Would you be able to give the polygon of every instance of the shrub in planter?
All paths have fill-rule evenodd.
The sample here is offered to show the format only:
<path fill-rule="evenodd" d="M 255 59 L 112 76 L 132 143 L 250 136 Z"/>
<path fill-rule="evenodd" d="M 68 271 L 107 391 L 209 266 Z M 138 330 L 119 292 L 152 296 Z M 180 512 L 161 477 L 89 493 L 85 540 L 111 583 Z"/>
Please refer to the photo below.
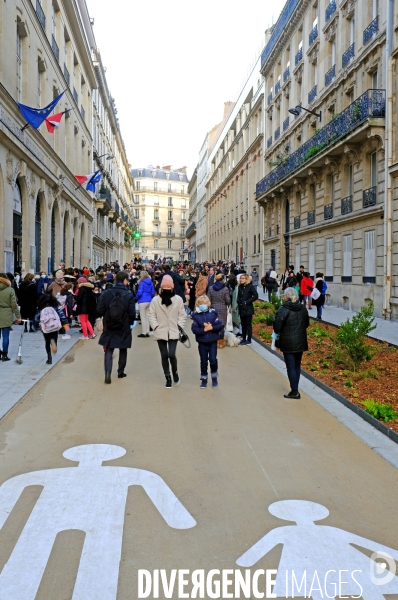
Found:
<path fill-rule="evenodd" d="M 352 365 L 354 371 L 357 371 L 358 367 L 365 361 L 369 361 L 375 354 L 378 351 L 368 343 L 366 337 L 371 331 L 375 329 L 373 313 L 374 306 L 372 301 L 367 306 L 363 306 L 359 312 L 340 326 L 339 330 L 336 337 L 337 346 L 336 359 L 340 362 L 345 357 Z"/>

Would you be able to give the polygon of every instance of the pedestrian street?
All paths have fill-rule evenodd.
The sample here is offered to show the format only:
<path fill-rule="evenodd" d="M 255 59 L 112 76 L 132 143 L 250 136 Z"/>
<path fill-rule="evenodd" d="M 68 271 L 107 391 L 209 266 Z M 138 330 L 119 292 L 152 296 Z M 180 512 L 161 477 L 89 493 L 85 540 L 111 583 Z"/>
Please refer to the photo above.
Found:
<path fill-rule="evenodd" d="M 286 581 L 292 598 L 293 571 L 299 586 L 306 570 L 306 596 L 317 600 L 330 596 L 340 580 L 342 596 L 358 596 L 360 583 L 364 600 L 398 599 L 398 577 L 383 584 L 376 583 L 391 569 L 372 577 L 370 555 L 381 550 L 397 561 L 398 541 L 397 508 L 398 470 L 305 392 L 313 388 L 303 383 L 300 401 L 282 397 L 289 385 L 283 372 L 255 342 L 251 347 L 225 348 L 219 352 L 219 388 L 199 389 L 199 358 L 195 342 L 190 349 L 179 344 L 177 354 L 181 384 L 166 390 L 157 345 L 152 338 L 138 339 L 139 326 L 133 330 L 133 347 L 129 351 L 125 379 L 116 378 L 116 351 L 111 385 L 104 385 L 103 350 L 95 340 L 76 343 L 0 421 L 0 600 L 129 600 L 137 597 L 192 597 L 192 572 L 197 571 L 198 598 L 203 574 L 204 597 L 235 597 L 238 569 L 244 578 L 250 568 L 250 593 L 239 597 L 266 597 L 267 579 L 272 579 L 277 597 L 285 598 Z M 397 445 L 386 439 L 392 457 L 398 458 Z M 294 597 L 304 597 L 303 586 L 298 594 L 296 586 Z M 173 592 L 167 596 L 165 590 L 170 584 Z M 223 577 L 232 581 L 227 588 Z"/>

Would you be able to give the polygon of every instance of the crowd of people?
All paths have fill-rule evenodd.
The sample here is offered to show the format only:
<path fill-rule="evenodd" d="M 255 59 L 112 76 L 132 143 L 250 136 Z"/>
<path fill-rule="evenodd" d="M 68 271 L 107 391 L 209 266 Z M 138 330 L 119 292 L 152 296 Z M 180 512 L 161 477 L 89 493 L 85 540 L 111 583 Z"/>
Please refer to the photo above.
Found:
<path fill-rule="evenodd" d="M 327 286 L 321 273 L 317 273 L 314 281 L 302 265 L 296 274 L 292 265 L 279 277 L 271 266 L 261 279 L 255 267 L 248 274 L 244 266 L 229 262 L 193 264 L 189 262 L 174 264 L 163 261 L 148 261 L 144 264 L 133 260 L 122 267 L 116 262 L 98 267 L 95 271 L 89 268 L 66 268 L 64 262 L 50 275 L 42 271 L 38 277 L 28 272 L 22 280 L 20 274 L 0 273 L 0 336 L 2 340 L 1 360 L 8 360 L 9 331 L 14 323 L 23 323 L 26 331 L 34 333 L 40 328 L 43 335 L 48 364 L 52 364 L 52 354 L 57 351 L 59 332 L 64 340 L 70 339 L 70 329 L 78 326 L 83 342 L 96 338 L 95 328 L 100 334 L 99 343 L 104 349 L 105 383 L 111 383 L 112 361 L 114 350 L 119 348 L 118 378 L 126 377 L 127 350 L 132 346 L 132 331 L 137 319 L 141 321 L 141 331 L 137 338 L 152 338 L 157 341 L 167 389 L 180 384 L 177 362 L 177 347 L 188 318 L 192 320 L 191 329 L 198 344 L 200 368 L 200 388 L 207 388 L 209 366 L 212 387 L 218 387 L 218 366 L 217 351 L 225 346 L 226 330 L 239 339 L 239 346 L 252 344 L 252 320 L 260 282 L 270 301 L 273 294 L 282 294 L 285 302 L 276 314 L 274 331 L 284 356 L 291 385 L 290 397 L 299 397 L 298 382 L 302 353 L 306 348 L 306 329 L 308 325 L 308 312 L 314 304 L 317 309 L 317 319 L 321 319 Z"/>

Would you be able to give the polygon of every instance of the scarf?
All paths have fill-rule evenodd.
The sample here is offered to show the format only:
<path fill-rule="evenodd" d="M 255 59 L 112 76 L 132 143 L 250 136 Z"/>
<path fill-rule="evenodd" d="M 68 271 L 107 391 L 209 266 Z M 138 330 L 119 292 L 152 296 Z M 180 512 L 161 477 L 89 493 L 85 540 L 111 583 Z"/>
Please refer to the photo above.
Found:
<path fill-rule="evenodd" d="M 175 294 L 175 291 L 173 290 L 162 290 L 161 295 L 160 293 L 161 299 L 161 303 L 167 307 L 171 305 L 172 303 L 172 298 Z"/>

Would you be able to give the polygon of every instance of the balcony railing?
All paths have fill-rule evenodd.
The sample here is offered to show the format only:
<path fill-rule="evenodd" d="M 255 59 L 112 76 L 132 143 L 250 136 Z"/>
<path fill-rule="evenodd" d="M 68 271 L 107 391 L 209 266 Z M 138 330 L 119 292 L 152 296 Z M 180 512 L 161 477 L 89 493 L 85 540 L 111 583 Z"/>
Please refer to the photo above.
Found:
<path fill-rule="evenodd" d="M 272 135 L 269 139 L 268 137 L 267 144 L 267 148 L 270 148 L 272 144 Z"/>
<path fill-rule="evenodd" d="M 196 222 L 194 222 L 187 228 L 186 233 L 187 238 L 192 232 L 196 230 Z"/>
<path fill-rule="evenodd" d="M 376 35 L 379 29 L 379 18 L 377 15 L 376 17 L 364 31 L 363 34 L 363 43 L 364 45 L 368 43 L 372 38 L 375 34 Z"/>
<path fill-rule="evenodd" d="M 66 81 L 69 87 L 70 83 L 70 75 L 68 70 L 66 66 L 66 64 L 64 64 L 64 76 Z"/>
<path fill-rule="evenodd" d="M 297 6 L 300 0 L 288 0 L 283 9 L 273 29 L 271 36 L 264 49 L 261 56 L 261 69 L 263 67 L 284 31 L 287 24 L 294 13 Z"/>
<path fill-rule="evenodd" d="M 275 86 L 275 95 L 278 94 L 281 88 L 281 84 L 280 80 L 278 80 Z"/>
<path fill-rule="evenodd" d="M 300 216 L 296 216 L 298 217 L 294 217 L 294 228 L 295 230 L 300 229 L 301 224 L 301 220 Z"/>
<path fill-rule="evenodd" d="M 153 237 L 161 237 L 162 233 L 161 235 L 161 232 L 157 231 L 153 231 Z"/>
<path fill-rule="evenodd" d="M 311 46 L 314 42 L 318 36 L 318 27 L 319 26 L 315 25 L 309 35 L 309 46 Z"/>
<path fill-rule="evenodd" d="M 302 46 L 298 51 L 295 56 L 295 65 L 298 65 L 301 60 L 302 60 L 303 56 L 303 51 Z"/>
<path fill-rule="evenodd" d="M 341 215 L 343 215 L 351 213 L 353 209 L 352 204 L 352 195 L 348 196 L 348 197 L 341 199 Z"/>
<path fill-rule="evenodd" d="M 308 98 L 308 103 L 311 104 L 316 97 L 317 95 L 317 86 L 316 84 L 310 92 L 309 91 Z"/>
<path fill-rule="evenodd" d="M 80 110 L 83 120 L 85 120 L 85 111 L 82 105 Z"/>
<path fill-rule="evenodd" d="M 267 99 L 267 103 L 268 105 L 272 102 L 273 96 L 272 92 L 268 95 Z"/>
<path fill-rule="evenodd" d="M 43 9 L 39 0 L 36 0 L 36 9 L 35 11 L 40 23 L 40 24 L 44 31 L 46 30 L 46 18 Z"/>
<path fill-rule="evenodd" d="M 331 203 L 329 204 L 324 206 L 324 219 L 327 220 L 332 219 L 333 217 L 333 203 Z"/>
<path fill-rule="evenodd" d="M 278 127 L 275 132 L 274 135 L 274 139 L 277 140 L 280 136 L 280 127 Z"/>
<path fill-rule="evenodd" d="M 276 167 L 257 184 L 256 189 L 256 195 L 258 196 L 266 192 L 286 177 L 300 168 L 308 161 L 316 155 L 337 142 L 355 129 L 367 119 L 372 117 L 383 118 L 385 115 L 385 90 L 368 90 L 352 103 L 335 118 L 322 128 L 311 138 L 303 144 L 298 150 L 284 158 L 281 164 Z"/>
<path fill-rule="evenodd" d="M 288 128 L 289 124 L 289 117 L 287 117 L 283 122 L 283 131 L 284 131 Z"/>
<path fill-rule="evenodd" d="M 335 77 L 335 74 L 336 68 L 334 64 L 329 71 L 325 74 L 325 86 L 327 86 L 333 81 Z"/>
<path fill-rule="evenodd" d="M 75 88 L 73 88 L 73 97 L 76 103 L 77 105 L 78 103 L 78 96 L 77 92 Z"/>
<path fill-rule="evenodd" d="M 285 83 L 290 76 L 290 67 L 287 67 L 283 74 L 283 80 Z"/>
<path fill-rule="evenodd" d="M 52 50 L 58 62 L 59 62 L 59 48 L 54 37 L 54 35 L 52 35 L 52 42 L 51 47 L 52 45 Z"/>
<path fill-rule="evenodd" d="M 167 233 L 167 235 L 166 233 L 167 237 L 172 238 L 174 238 L 176 234 L 174 233 Z"/>
<path fill-rule="evenodd" d="M 315 222 L 315 210 L 311 210 L 313 211 L 309 211 L 307 217 L 307 221 L 308 225 L 313 225 Z"/>
<path fill-rule="evenodd" d="M 354 48 L 355 44 L 353 43 L 342 56 L 342 66 L 343 68 L 347 67 L 351 60 L 354 58 L 355 54 L 355 50 Z"/>
<path fill-rule="evenodd" d="M 363 208 L 367 208 L 367 207 L 376 205 L 377 193 L 377 187 L 375 186 L 363 191 Z"/>
<path fill-rule="evenodd" d="M 331 0 L 325 11 L 325 22 L 328 22 L 331 17 L 336 11 L 337 7 L 336 2 L 336 0 Z"/>

